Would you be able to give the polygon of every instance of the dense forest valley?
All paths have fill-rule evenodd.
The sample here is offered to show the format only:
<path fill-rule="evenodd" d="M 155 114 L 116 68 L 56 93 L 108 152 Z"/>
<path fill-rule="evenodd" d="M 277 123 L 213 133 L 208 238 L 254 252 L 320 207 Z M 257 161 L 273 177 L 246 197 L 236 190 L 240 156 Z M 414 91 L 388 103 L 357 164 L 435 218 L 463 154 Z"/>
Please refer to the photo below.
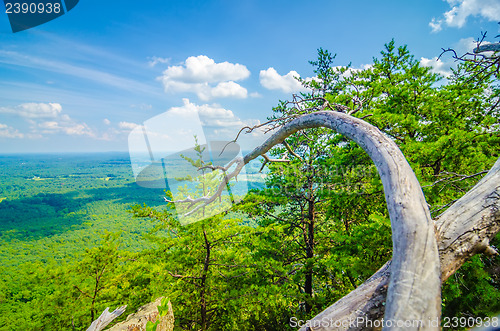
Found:
<path fill-rule="evenodd" d="M 360 147 L 330 130 L 316 128 L 303 133 L 297 132 L 270 151 L 270 157 L 282 159 L 286 153 L 287 162 L 265 162 L 266 182 L 249 182 L 250 193 L 230 209 L 208 218 L 182 225 L 164 200 L 165 190 L 139 187 L 135 182 L 128 153 L 88 154 L 0 155 L 0 330 L 85 330 L 106 307 L 129 306 L 118 322 L 141 306 L 163 296 L 171 300 L 177 330 L 296 330 L 292 321 L 309 319 L 357 287 L 390 259 L 392 252 L 391 229 L 381 182 L 374 165 Z M 398 46 L 389 42 L 370 68 L 348 71 L 350 67 L 336 67 L 334 54 L 318 49 L 318 59 L 311 62 L 318 80 L 302 83 L 321 93 L 318 99 L 305 94 L 295 98 L 306 108 L 281 101 L 268 118 L 280 124 L 295 116 L 319 109 L 326 102 L 358 110 L 352 114 L 373 124 L 394 140 L 408 160 L 422 186 L 432 217 L 436 217 L 478 182 L 500 156 L 500 90 L 494 68 L 484 70 L 461 62 L 451 78 L 446 79 L 417 62 L 406 46 Z M 500 311 L 500 258 L 476 255 L 443 284 L 443 316 L 451 318 L 496 316 Z M 249 173 L 258 173 L 263 161 L 249 167 Z M 218 186 L 212 177 L 206 185 Z M 491 245 L 499 247 L 499 235 Z"/>
<path fill-rule="evenodd" d="M 125 230 L 133 225 L 136 230 L 128 231 L 130 247 L 141 248 L 142 235 L 148 228 L 147 223 L 132 219 L 127 212 L 128 206 L 139 200 L 153 206 L 161 205 L 163 190 L 143 189 L 136 185 L 130 170 L 130 162 L 126 153 L 113 153 L 109 155 L 101 154 L 5 155 L 0 158 L 1 168 L 1 197 L 2 265 L 18 266 L 23 263 L 52 258 L 56 260 L 66 260 L 82 249 L 74 246 L 96 245 L 100 239 L 97 233 L 105 229 L 112 232 Z"/>

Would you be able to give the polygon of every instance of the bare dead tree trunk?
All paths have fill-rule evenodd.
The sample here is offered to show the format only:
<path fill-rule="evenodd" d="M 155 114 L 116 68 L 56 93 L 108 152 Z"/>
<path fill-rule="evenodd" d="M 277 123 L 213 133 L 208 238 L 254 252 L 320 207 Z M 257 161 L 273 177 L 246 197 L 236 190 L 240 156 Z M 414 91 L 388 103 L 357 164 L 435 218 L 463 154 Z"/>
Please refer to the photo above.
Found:
<path fill-rule="evenodd" d="M 127 306 L 125 306 L 127 305 L 116 308 L 113 312 L 109 313 L 109 307 L 105 309 L 98 319 L 92 322 L 92 323 L 86 331 L 99 331 L 104 329 L 111 322 L 125 311 Z"/>
<path fill-rule="evenodd" d="M 236 163 L 235 169 L 227 175 L 213 196 L 194 199 L 186 199 L 180 202 L 203 203 L 191 211 L 191 213 L 214 201 L 222 192 L 229 180 L 237 175 L 245 164 L 268 151 L 274 146 L 282 142 L 290 135 L 300 130 L 311 128 L 324 127 L 332 129 L 356 142 L 370 157 L 376 166 L 382 181 L 389 214 L 391 221 L 393 245 L 393 258 L 391 264 L 390 280 L 388 284 L 385 305 L 385 320 L 394 321 L 405 321 L 409 320 L 424 321 L 424 324 L 406 328 L 408 330 L 439 330 L 441 306 L 440 279 L 441 271 L 434 225 L 419 183 L 407 161 L 395 143 L 377 128 L 362 120 L 338 111 L 319 111 L 293 119 L 284 125 L 265 142 L 243 158 L 234 159 L 227 167 L 210 167 L 226 171 Z M 386 325 L 385 329 L 397 328 L 395 325 Z M 430 321 L 435 321 L 437 325 L 431 324 Z"/>
<path fill-rule="evenodd" d="M 245 163 L 266 152 L 273 146 L 281 142 L 290 135 L 302 129 L 321 127 L 331 128 L 358 143 L 372 159 L 382 180 L 393 233 L 393 257 L 387 298 L 385 306 L 385 319 L 393 321 L 417 320 L 424 321 L 439 321 L 441 304 L 440 295 L 440 267 L 433 222 L 420 186 L 412 170 L 396 144 L 375 127 L 361 120 L 340 112 L 323 111 L 301 116 L 286 124 L 264 143 L 244 158 Z M 409 329 L 420 329 L 424 330 L 439 329 L 425 322 L 424 325 Z"/>
<path fill-rule="evenodd" d="M 475 254 L 482 253 L 489 255 L 499 254 L 489 245 L 489 241 L 500 231 L 500 157 L 495 164 L 484 178 L 472 189 L 442 214 L 435 219 L 436 232 L 441 266 L 441 278 L 443 282 L 461 267 L 463 263 Z M 366 321 L 376 321 L 384 316 L 385 304 L 392 266 L 390 261 L 370 278 L 357 288 L 313 318 L 309 324 L 315 326 L 308 328 L 315 331 L 338 330 L 360 330 L 367 329 Z M 308 327 L 302 327 L 300 331 L 305 331 Z M 323 321 L 328 321 L 327 325 L 320 323 Z"/>

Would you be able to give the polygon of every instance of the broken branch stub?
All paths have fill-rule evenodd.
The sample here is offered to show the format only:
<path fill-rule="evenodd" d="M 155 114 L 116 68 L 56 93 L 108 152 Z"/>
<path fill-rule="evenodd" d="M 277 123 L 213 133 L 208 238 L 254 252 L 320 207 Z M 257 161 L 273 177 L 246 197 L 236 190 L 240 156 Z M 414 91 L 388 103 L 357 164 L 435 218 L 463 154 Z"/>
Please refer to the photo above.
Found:
<path fill-rule="evenodd" d="M 126 309 L 127 305 L 125 305 L 115 309 L 114 311 L 110 313 L 109 311 L 109 307 L 107 307 L 99 317 L 99 318 L 92 322 L 91 326 L 85 331 L 100 331 L 102 330 L 110 323 L 116 318 L 120 316 Z"/>

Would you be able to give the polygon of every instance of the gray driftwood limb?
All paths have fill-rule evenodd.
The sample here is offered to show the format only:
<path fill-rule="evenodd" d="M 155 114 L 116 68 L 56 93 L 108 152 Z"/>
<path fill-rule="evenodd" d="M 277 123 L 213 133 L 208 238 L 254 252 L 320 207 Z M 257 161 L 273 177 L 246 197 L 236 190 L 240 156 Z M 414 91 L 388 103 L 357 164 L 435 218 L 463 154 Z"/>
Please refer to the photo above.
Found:
<path fill-rule="evenodd" d="M 384 187 L 384 191 L 391 223 L 393 244 L 393 256 L 388 285 L 384 311 L 386 320 L 397 321 L 415 320 L 420 321 L 436 321 L 436 326 L 426 323 L 426 325 L 404 328 L 408 330 L 439 330 L 441 305 L 440 286 L 440 265 L 434 225 L 419 183 L 410 166 L 396 144 L 378 129 L 365 121 L 337 111 L 319 111 L 298 117 L 285 124 L 263 143 L 243 158 L 233 159 L 223 171 L 228 171 L 230 166 L 235 165 L 234 170 L 226 174 L 217 191 L 211 196 L 194 199 L 191 203 L 202 203 L 188 213 L 192 213 L 215 200 L 220 194 L 230 179 L 236 177 L 244 165 L 267 152 L 274 146 L 283 142 L 287 137 L 300 130 L 323 127 L 332 129 L 356 142 L 370 157 L 376 166 Z M 387 324 L 385 330 L 392 327 Z"/>
<path fill-rule="evenodd" d="M 500 157 L 484 178 L 472 189 L 442 214 L 435 219 L 441 267 L 441 275 L 443 282 L 456 271 L 467 259 L 478 253 L 497 254 L 495 250 L 489 246 L 489 242 L 500 230 Z M 376 321 L 384 316 L 384 303 L 386 299 L 391 269 L 390 261 L 360 286 L 313 318 L 310 322 L 311 330 L 358 330 L 367 329 L 366 321 Z M 300 331 L 305 331 L 308 327 L 303 327 Z"/>
<path fill-rule="evenodd" d="M 441 305 L 440 288 L 440 266 L 434 226 L 424 197 L 420 185 L 407 161 L 395 143 L 378 129 L 364 121 L 340 112 L 330 111 L 322 111 L 298 117 L 283 126 L 264 143 L 245 156 L 242 163 L 247 163 L 258 156 L 263 154 L 292 134 L 303 129 L 322 127 L 329 128 L 351 139 L 364 149 L 376 165 L 384 187 L 384 192 L 391 221 L 393 245 L 393 257 L 388 288 L 382 287 L 380 295 L 387 299 L 385 305 L 385 319 L 395 321 L 417 320 L 438 322 L 436 326 L 426 323 L 421 326 L 404 328 L 408 330 L 439 330 Z M 392 328 L 388 324 L 386 329 Z"/>
<path fill-rule="evenodd" d="M 355 330 L 370 329 L 370 322 L 377 321 L 383 317 L 385 321 L 384 328 L 396 328 L 408 330 L 438 330 L 440 326 L 440 284 L 451 275 L 471 256 L 478 253 L 497 254 L 488 242 L 500 229 L 499 199 L 500 195 L 500 159 L 483 179 L 468 193 L 437 218 L 435 223 L 431 218 L 420 186 L 412 170 L 396 144 L 373 126 L 362 120 L 337 111 L 321 111 L 298 117 L 284 125 L 266 141 L 243 158 L 235 159 L 225 168 L 226 172 L 232 164 L 237 166 L 226 176 L 218 191 L 210 197 L 204 197 L 196 200 L 208 204 L 220 195 L 227 182 L 238 174 L 244 165 L 267 152 L 274 146 L 281 143 L 290 135 L 300 130 L 321 127 L 330 128 L 354 141 L 364 149 L 376 165 L 383 184 L 393 235 L 393 258 L 362 285 L 312 319 L 302 330 Z M 403 328 L 397 323 L 405 323 Z"/>
<path fill-rule="evenodd" d="M 88 327 L 87 331 L 98 331 L 102 330 L 111 322 L 125 311 L 127 306 L 125 305 L 116 309 L 112 312 L 110 314 L 108 306 L 99 317 L 97 320 L 93 321 L 89 328 Z"/>

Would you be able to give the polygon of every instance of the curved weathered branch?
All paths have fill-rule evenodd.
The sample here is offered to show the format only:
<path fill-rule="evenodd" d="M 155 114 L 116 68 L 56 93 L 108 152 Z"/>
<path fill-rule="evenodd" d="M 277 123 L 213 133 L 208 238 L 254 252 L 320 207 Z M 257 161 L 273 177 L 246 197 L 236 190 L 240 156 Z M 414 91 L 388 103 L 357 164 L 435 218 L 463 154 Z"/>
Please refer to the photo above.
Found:
<path fill-rule="evenodd" d="M 500 230 L 500 157 L 495 164 L 484 178 L 472 189 L 443 213 L 435 219 L 441 268 L 441 277 L 443 282 L 457 270 L 468 259 L 478 253 L 497 253 L 489 246 L 489 242 Z M 338 330 L 362 330 L 366 321 L 374 321 L 380 319 L 384 314 L 384 308 L 391 271 L 391 263 L 390 261 L 360 286 L 316 316 L 311 320 L 310 324 L 319 326 L 310 328 L 315 331 Z M 323 327 L 319 322 L 324 320 L 331 321 L 330 325 L 337 325 L 340 327 Z M 299 331 L 306 331 L 306 326 Z"/>
<path fill-rule="evenodd" d="M 384 319 L 395 321 L 418 320 L 426 321 L 435 320 L 439 321 L 441 304 L 440 297 L 440 278 L 439 261 L 434 227 L 420 185 L 407 161 L 395 143 L 375 127 L 364 121 L 341 112 L 333 111 L 321 111 L 301 116 L 285 124 L 261 145 L 241 159 L 234 161 L 236 168 L 226 176 L 214 195 L 198 199 L 202 204 L 193 209 L 190 214 L 215 200 L 221 193 L 227 182 L 238 174 L 243 165 L 262 155 L 294 133 L 303 129 L 323 127 L 332 129 L 358 143 L 372 159 L 377 168 L 382 181 L 391 222 L 393 243 L 393 258 Z M 417 329 L 437 329 L 427 324 Z"/>
<path fill-rule="evenodd" d="M 330 128 L 354 141 L 364 149 L 376 165 L 384 187 L 385 196 L 391 221 L 393 244 L 393 258 L 384 319 L 396 321 L 417 320 L 427 321 L 434 320 L 440 321 L 440 274 L 438 253 L 433 223 L 420 186 L 411 168 L 396 144 L 375 127 L 361 120 L 343 113 L 327 111 L 304 115 L 286 124 L 264 143 L 245 156 L 244 164 L 267 151 L 295 132 L 308 128 L 325 127 Z M 421 329 L 433 329 L 427 322 Z"/>

